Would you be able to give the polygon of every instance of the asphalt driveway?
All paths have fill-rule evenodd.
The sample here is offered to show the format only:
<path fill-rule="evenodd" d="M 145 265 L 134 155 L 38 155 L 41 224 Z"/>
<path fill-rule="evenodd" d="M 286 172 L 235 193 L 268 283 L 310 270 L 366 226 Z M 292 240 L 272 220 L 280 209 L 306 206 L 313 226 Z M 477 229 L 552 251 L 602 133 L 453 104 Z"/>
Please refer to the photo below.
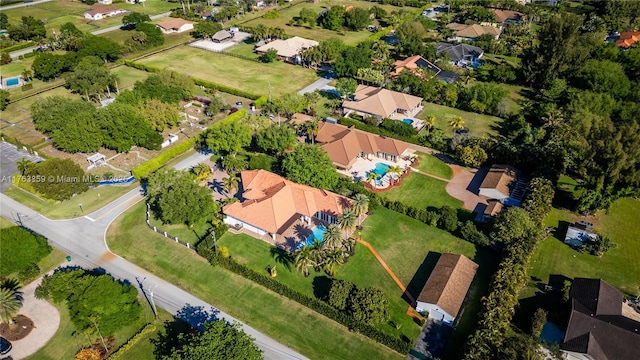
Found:
<path fill-rule="evenodd" d="M 17 161 L 23 158 L 25 158 L 33 162 L 39 162 L 45 160 L 39 156 L 31 155 L 25 151 L 16 149 L 18 148 L 14 145 L 3 141 L 0 144 L 0 192 L 4 192 L 12 183 L 11 180 L 11 176 L 18 173 L 17 165 Z"/>

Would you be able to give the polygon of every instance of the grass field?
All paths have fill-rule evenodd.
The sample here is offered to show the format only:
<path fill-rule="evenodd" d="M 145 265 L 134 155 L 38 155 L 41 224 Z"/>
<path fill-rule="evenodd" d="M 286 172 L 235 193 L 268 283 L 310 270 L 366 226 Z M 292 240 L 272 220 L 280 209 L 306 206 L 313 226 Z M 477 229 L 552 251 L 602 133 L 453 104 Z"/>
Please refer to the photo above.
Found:
<path fill-rule="evenodd" d="M 311 275 L 307 278 L 297 271 L 289 260 L 282 261 L 281 255 L 287 253 L 267 243 L 244 234 L 238 235 L 227 233 L 218 242 L 219 246 L 226 246 L 236 260 L 260 272 L 267 273 L 267 268 L 277 263 L 278 275 L 277 280 L 311 297 L 327 292 L 331 280 L 324 272 L 316 273 L 311 270 Z M 420 328 L 406 313 L 409 305 L 402 297 L 402 291 L 386 272 L 367 247 L 357 243 L 356 254 L 346 264 L 338 268 L 335 278 L 351 281 L 359 287 L 376 287 L 383 290 L 390 303 L 389 310 L 391 322 L 401 326 L 399 330 L 391 326 L 387 323 L 379 324 L 378 328 L 394 336 L 399 336 L 403 334 L 412 340 L 418 335 Z"/>
<path fill-rule="evenodd" d="M 118 76 L 118 84 L 121 90 L 127 89 L 131 87 L 138 81 L 143 81 L 150 75 L 147 72 L 126 66 L 119 66 L 111 70 L 111 73 Z"/>
<path fill-rule="evenodd" d="M 286 9 L 278 9 L 280 16 L 275 19 L 269 19 L 259 18 L 245 22 L 241 25 L 253 27 L 262 24 L 267 27 L 282 27 L 286 33 L 293 36 L 298 36 L 319 41 L 325 40 L 332 37 L 336 37 L 341 39 L 347 44 L 352 45 L 360 42 L 366 39 L 372 33 L 365 30 L 356 32 L 352 31 L 338 32 L 325 29 L 319 26 L 311 28 L 307 25 L 303 26 L 293 26 L 288 24 L 294 17 L 298 17 L 301 9 L 305 8 L 309 8 L 318 13 L 325 8 L 329 8 L 338 5 L 350 5 L 355 7 L 369 9 L 375 5 L 384 8 L 387 12 L 396 11 L 402 8 L 390 5 L 375 4 L 370 2 L 355 0 L 351 1 L 341 0 L 330 0 L 315 4 L 303 2 Z M 402 9 L 412 11 L 416 8 L 404 7 Z M 378 25 L 377 20 L 371 24 Z"/>
<path fill-rule="evenodd" d="M 462 207 L 462 201 L 451 197 L 445 190 L 447 183 L 419 173 L 413 173 L 403 179 L 400 186 L 379 194 L 387 199 L 400 201 L 406 205 L 412 206 L 423 209 L 429 206 L 434 207 L 439 207 L 447 205 L 457 208 Z"/>
<path fill-rule="evenodd" d="M 464 255 L 479 264 L 478 272 L 469 292 L 464 312 L 447 347 L 447 358 L 459 358 L 466 338 L 473 330 L 477 321 L 477 315 L 481 307 L 480 298 L 486 294 L 490 278 L 497 263 L 497 254 L 484 248 L 479 248 L 444 231 L 424 224 L 409 217 L 384 208 L 378 208 L 363 224 L 362 238 L 367 241 L 375 248 L 382 258 L 415 298 L 421 291 L 440 254 L 448 252 Z"/>
<path fill-rule="evenodd" d="M 91 189 L 68 200 L 55 203 L 51 203 L 18 187 L 14 186 L 9 187 L 5 192 L 6 195 L 51 219 L 61 219 L 82 216 L 97 210 L 139 185 L 135 182 L 127 187 L 115 186 L 103 186 Z M 82 210 L 78 207 L 82 203 Z"/>
<path fill-rule="evenodd" d="M 117 220 L 110 229 L 107 236 L 110 248 L 119 255 L 229 313 L 286 345 L 313 359 L 400 359 L 404 357 L 361 335 L 349 332 L 346 328 L 296 303 L 274 293 L 252 282 L 218 267 L 213 267 L 195 253 L 147 229 L 144 220 L 144 204 L 140 203 L 132 208 Z"/>
<path fill-rule="evenodd" d="M 12 77 L 21 75 L 24 70 L 30 68 L 21 62 L 17 61 L 10 63 L 9 64 L 0 66 L 0 74 L 1 72 L 3 77 Z"/>
<path fill-rule="evenodd" d="M 254 44 L 250 42 L 244 42 L 230 48 L 226 51 L 230 53 L 239 55 L 244 56 L 255 59 L 259 59 L 259 56 L 255 53 L 254 48 Z"/>
<path fill-rule="evenodd" d="M 417 152 L 419 156 L 417 169 L 423 172 L 427 173 L 447 179 L 452 179 L 452 169 L 444 162 L 433 155 Z"/>
<path fill-rule="evenodd" d="M 273 63 L 265 64 L 228 56 L 200 49 L 183 46 L 138 61 L 146 65 L 174 70 L 201 79 L 215 82 L 253 93 L 263 95 L 268 94 L 270 85 L 272 95 L 296 92 L 316 80 L 319 76 L 312 70 L 277 61 Z"/>
<path fill-rule="evenodd" d="M 497 117 L 470 112 L 432 103 L 424 102 L 424 110 L 417 116 L 421 119 L 425 119 L 428 115 L 436 115 L 436 127 L 444 130 L 446 134 L 450 136 L 453 134 L 453 130 L 449 125 L 449 121 L 456 116 L 462 117 L 465 122 L 465 127 L 469 129 L 470 135 L 477 136 L 495 135 L 496 131 L 492 129 L 492 125 L 497 124 L 501 119 Z"/>

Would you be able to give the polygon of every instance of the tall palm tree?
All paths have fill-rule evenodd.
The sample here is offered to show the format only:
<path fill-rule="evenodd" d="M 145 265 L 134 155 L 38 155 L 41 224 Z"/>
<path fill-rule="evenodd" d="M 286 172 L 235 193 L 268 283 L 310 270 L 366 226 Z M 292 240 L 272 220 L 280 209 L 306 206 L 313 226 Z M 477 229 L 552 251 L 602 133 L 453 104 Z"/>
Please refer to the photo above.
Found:
<path fill-rule="evenodd" d="M 25 68 L 22 72 L 21 74 L 24 80 L 27 81 L 31 80 L 33 73 L 31 69 L 27 68 Z"/>
<path fill-rule="evenodd" d="M 25 158 L 21 158 L 21 159 L 17 161 L 17 168 L 21 175 L 27 175 L 33 168 L 35 164 L 27 159 Z"/>
<path fill-rule="evenodd" d="M 0 285 L 0 322 L 9 324 L 18 313 L 23 303 L 23 298 L 19 283 L 14 279 L 6 279 Z"/>
<path fill-rule="evenodd" d="M 312 144 L 315 144 L 315 136 L 316 136 L 319 129 L 319 124 L 317 119 L 313 119 L 312 121 L 309 121 L 305 123 L 305 130 L 307 134 L 307 136 L 312 142 Z"/>
<path fill-rule="evenodd" d="M 341 230 L 345 231 L 345 239 L 349 237 L 349 233 L 356 225 L 357 217 L 352 209 L 345 209 L 342 214 L 338 218 L 338 225 Z"/>
<path fill-rule="evenodd" d="M 321 98 L 321 94 L 317 91 L 313 91 L 315 92 L 310 92 L 303 95 L 307 103 L 307 112 L 311 115 L 315 115 L 316 111 L 316 107 L 318 102 Z"/>
<path fill-rule="evenodd" d="M 562 110 L 555 108 L 551 108 L 553 109 L 548 110 L 542 118 L 542 119 L 544 123 L 543 127 L 555 127 L 559 125 L 563 120 L 563 114 Z"/>
<path fill-rule="evenodd" d="M 324 234 L 324 244 L 325 248 L 332 249 L 336 248 L 340 245 L 342 240 L 342 236 L 340 228 L 334 224 L 330 224 L 327 228 Z"/>
<path fill-rule="evenodd" d="M 430 132 L 432 130 L 436 123 L 436 119 L 435 115 L 431 114 L 432 115 L 428 115 L 423 121 L 427 130 L 427 132 Z"/>
<path fill-rule="evenodd" d="M 223 179 L 223 189 L 227 192 L 228 196 L 233 190 L 238 190 L 239 180 L 239 178 L 234 174 L 230 174 L 229 176 Z"/>
<path fill-rule="evenodd" d="M 357 226 L 359 227 L 361 224 L 361 216 L 367 213 L 370 200 L 365 194 L 359 194 L 355 195 L 352 208 L 356 216 L 357 216 L 358 222 Z"/>
<path fill-rule="evenodd" d="M 454 132 L 459 129 L 463 129 L 465 125 L 465 123 L 462 117 L 458 116 L 456 116 L 449 122 L 449 126 L 450 126 L 453 128 Z"/>
<path fill-rule="evenodd" d="M 336 248 L 326 254 L 324 260 L 323 265 L 323 269 L 329 276 L 334 277 L 336 273 L 337 267 L 338 266 L 344 263 L 344 253 L 342 249 Z"/>
<path fill-rule="evenodd" d="M 377 180 L 378 176 L 375 172 L 372 171 L 368 173 L 367 176 L 366 180 L 371 183 L 371 186 L 374 187 L 375 187 L 375 181 Z"/>
<path fill-rule="evenodd" d="M 308 268 L 316 266 L 316 264 L 312 257 L 311 247 L 305 246 L 295 251 L 294 256 L 295 256 L 294 261 L 294 265 L 297 270 L 302 272 L 306 278 L 309 276 L 309 272 Z"/>
<path fill-rule="evenodd" d="M 400 166 L 396 165 L 395 166 L 391 166 L 388 170 L 388 174 L 389 173 L 393 175 L 397 175 L 395 176 L 399 179 L 403 172 L 403 170 Z M 391 177 L 394 179 L 394 184 L 395 182 L 395 178 Z"/>

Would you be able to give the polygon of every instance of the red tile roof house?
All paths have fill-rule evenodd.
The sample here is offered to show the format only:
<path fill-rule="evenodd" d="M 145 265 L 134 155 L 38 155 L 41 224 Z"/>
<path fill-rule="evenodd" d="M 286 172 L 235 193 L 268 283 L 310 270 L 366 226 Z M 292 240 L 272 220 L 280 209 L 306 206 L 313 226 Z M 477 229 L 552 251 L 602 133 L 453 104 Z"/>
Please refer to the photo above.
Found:
<path fill-rule="evenodd" d="M 100 20 L 105 18 L 119 15 L 127 12 L 126 10 L 120 9 L 115 6 L 110 6 L 98 4 L 94 4 L 90 10 L 84 13 L 84 18 L 91 20 Z"/>
<path fill-rule="evenodd" d="M 250 235 L 290 251 L 292 251 L 311 234 L 314 226 L 334 224 L 345 209 L 351 207 L 351 200 L 343 196 L 321 189 L 295 183 L 273 173 L 263 170 L 251 170 L 241 172 L 241 201 L 225 205 L 222 210 L 225 215 L 224 223 L 228 225 L 233 229 L 240 229 Z"/>
<path fill-rule="evenodd" d="M 620 36 L 616 42 L 616 45 L 621 48 L 627 49 L 631 47 L 635 43 L 640 41 L 640 31 L 632 31 L 628 32 L 624 32 L 620 33 Z"/>

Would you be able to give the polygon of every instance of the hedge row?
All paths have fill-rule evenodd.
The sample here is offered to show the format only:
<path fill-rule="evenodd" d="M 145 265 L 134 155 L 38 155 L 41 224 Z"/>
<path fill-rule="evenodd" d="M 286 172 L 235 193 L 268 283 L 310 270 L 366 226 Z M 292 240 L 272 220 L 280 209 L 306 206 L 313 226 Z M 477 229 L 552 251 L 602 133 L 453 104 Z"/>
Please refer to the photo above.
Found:
<path fill-rule="evenodd" d="M 3 52 L 7 52 L 8 53 L 20 50 L 34 46 L 35 46 L 35 43 L 33 41 L 30 41 L 26 42 L 18 44 L 2 49 Z"/>
<path fill-rule="evenodd" d="M 155 67 L 134 62 L 135 61 L 128 60 L 124 60 L 124 65 L 140 70 L 153 73 L 154 72 L 160 72 L 162 69 Z"/>
<path fill-rule="evenodd" d="M 357 321 L 326 303 L 318 299 L 305 295 L 274 279 L 269 276 L 260 273 L 244 265 L 237 262 L 231 258 L 226 258 L 218 255 L 204 245 L 198 246 L 197 250 L 199 254 L 209 260 L 212 265 L 217 265 L 244 277 L 265 287 L 277 293 L 301 304 L 349 328 L 350 330 L 358 332 L 402 354 L 407 354 L 411 348 L 411 344 L 408 339 L 401 339 L 386 334 L 372 326 Z"/>
<path fill-rule="evenodd" d="M 253 104 L 256 108 L 260 108 L 268 103 L 268 97 L 266 96 L 262 96 L 254 100 Z"/>
<path fill-rule="evenodd" d="M 155 331 L 156 331 L 156 326 L 148 322 L 138 333 L 131 338 L 123 345 L 108 357 L 109 360 L 115 360 L 119 359 L 130 349 L 135 345 L 145 336 Z"/>
<path fill-rule="evenodd" d="M 376 32 L 376 33 L 371 34 L 367 39 L 368 40 L 374 41 L 377 40 L 390 33 L 393 29 L 391 26 L 389 26 L 385 28 Z"/>

